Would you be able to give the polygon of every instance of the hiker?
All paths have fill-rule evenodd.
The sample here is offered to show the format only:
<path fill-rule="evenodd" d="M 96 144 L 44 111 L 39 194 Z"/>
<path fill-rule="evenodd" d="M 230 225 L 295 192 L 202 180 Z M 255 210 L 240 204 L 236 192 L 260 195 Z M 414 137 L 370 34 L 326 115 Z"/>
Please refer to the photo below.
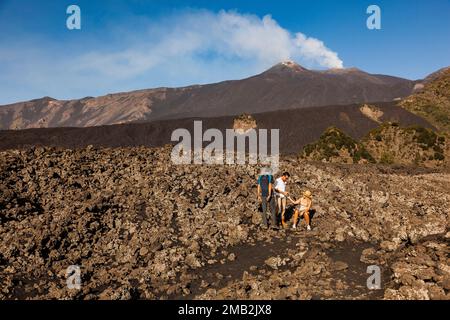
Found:
<path fill-rule="evenodd" d="M 281 215 L 281 219 L 283 228 L 284 228 L 288 227 L 285 221 L 286 201 L 287 197 L 289 194 L 286 190 L 286 185 L 290 175 L 288 172 L 284 172 L 282 176 L 276 180 L 274 188 L 275 192 L 278 210 L 278 214 Z"/>
<path fill-rule="evenodd" d="M 267 210 L 269 209 L 271 216 L 271 222 L 272 228 L 276 228 L 277 222 L 276 223 L 275 206 L 275 200 L 273 196 L 273 176 L 271 170 L 267 168 L 263 168 L 260 175 L 258 179 L 258 201 L 261 202 L 262 208 L 262 220 L 264 228 L 268 228 L 267 215 Z"/>
<path fill-rule="evenodd" d="M 307 225 L 307 230 L 309 231 L 311 230 L 310 221 L 310 212 L 312 205 L 312 196 L 311 192 L 308 190 L 303 193 L 303 195 L 300 199 L 296 200 L 289 198 L 294 205 L 297 205 L 296 209 L 295 207 L 294 220 L 293 229 L 296 229 L 299 216 L 304 218 Z"/>

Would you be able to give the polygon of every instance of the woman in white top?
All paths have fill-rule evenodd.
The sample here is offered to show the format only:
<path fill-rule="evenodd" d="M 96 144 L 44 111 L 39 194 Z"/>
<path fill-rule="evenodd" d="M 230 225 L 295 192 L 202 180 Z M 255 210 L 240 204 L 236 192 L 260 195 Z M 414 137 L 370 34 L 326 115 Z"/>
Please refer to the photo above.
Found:
<path fill-rule="evenodd" d="M 298 200 L 294 201 L 290 199 L 294 205 L 297 205 L 294 215 L 294 223 L 293 228 L 296 229 L 299 215 L 303 216 L 307 225 L 307 230 L 309 231 L 311 230 L 310 223 L 310 215 L 309 217 L 310 210 L 312 206 L 312 195 L 310 191 L 309 190 L 304 192 L 303 197 Z"/>

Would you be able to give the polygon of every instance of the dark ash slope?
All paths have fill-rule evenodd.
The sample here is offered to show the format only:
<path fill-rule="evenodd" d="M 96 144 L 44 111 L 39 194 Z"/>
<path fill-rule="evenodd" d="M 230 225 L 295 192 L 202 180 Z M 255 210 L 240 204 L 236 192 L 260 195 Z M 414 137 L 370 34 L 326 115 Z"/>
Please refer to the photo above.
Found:
<path fill-rule="evenodd" d="M 193 132 L 193 121 L 200 118 L 188 118 L 190 119 L 169 120 L 140 123 L 82 128 L 56 128 L 0 131 L 0 150 L 29 147 L 34 145 L 63 147 L 68 148 L 77 148 L 89 145 L 109 147 L 140 146 L 156 147 L 171 143 L 170 139 L 173 131 L 178 128 L 185 128 Z M 300 151 L 303 146 L 318 139 L 325 129 L 331 126 L 339 127 L 354 138 L 360 138 L 380 124 L 361 114 L 360 105 L 318 107 L 254 114 L 259 128 L 274 129 L 280 129 L 280 152 L 285 153 L 295 153 Z M 431 127 L 426 121 L 391 103 L 377 103 L 378 108 L 385 113 L 380 120 L 384 122 L 393 121 L 405 126 L 414 124 Z M 232 128 L 234 117 L 203 118 L 203 130 L 210 128 L 217 128 L 223 130 L 227 128 Z"/>

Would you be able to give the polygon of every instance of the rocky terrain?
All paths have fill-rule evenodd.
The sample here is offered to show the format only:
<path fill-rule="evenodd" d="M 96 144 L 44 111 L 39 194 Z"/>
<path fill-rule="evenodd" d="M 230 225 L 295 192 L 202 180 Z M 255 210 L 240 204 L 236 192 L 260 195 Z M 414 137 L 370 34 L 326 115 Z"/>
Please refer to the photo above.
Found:
<path fill-rule="evenodd" d="M 0 299 L 204 299 L 449 299 L 450 279 L 449 255 L 450 172 L 442 168 L 430 169 L 369 164 L 365 165 L 328 164 L 305 161 L 292 156 L 282 157 L 281 169 L 292 173 L 288 190 L 296 198 L 306 189 L 312 190 L 315 210 L 311 233 L 302 226 L 299 230 L 261 230 L 256 193 L 256 178 L 260 168 L 252 166 L 173 166 L 170 161 L 170 147 L 153 149 L 142 147 L 109 149 L 89 147 L 83 149 L 39 148 L 0 151 Z M 66 288 L 66 270 L 71 265 L 81 266 L 81 290 Z M 368 265 L 378 265 L 382 272 L 381 290 L 367 290 Z"/>
<path fill-rule="evenodd" d="M 371 75 L 356 69 L 311 71 L 291 62 L 277 65 L 260 75 L 239 81 L 177 89 L 154 89 L 69 101 L 46 98 L 0 108 L 0 129 L 44 128 L 40 129 L 0 131 L 0 299 L 383 299 L 449 299 L 450 146 L 448 132 L 448 69 L 441 70 L 420 83 L 381 75 Z M 233 128 L 242 132 L 252 129 L 280 129 L 281 170 L 292 173 L 288 191 L 297 198 L 307 189 L 313 192 L 312 231 L 307 232 L 303 225 L 297 230 L 266 230 L 262 228 L 256 193 L 256 179 L 261 168 L 257 166 L 177 166 L 170 163 L 171 133 L 178 128 L 192 129 L 194 119 L 203 119 L 203 130 Z M 77 265 L 81 271 L 81 287 L 73 290 L 67 286 L 67 269 Z M 381 269 L 381 288 L 369 291 L 367 284 L 369 266 Z M 409 95 L 413 94 L 398 104 L 392 99 Z M 47 128 L 59 126 L 89 127 L 85 128 Z M 292 218 L 293 208 L 289 205 L 287 217 Z"/>
<path fill-rule="evenodd" d="M 280 110 L 333 105 L 344 105 L 368 102 L 389 102 L 395 99 L 409 96 L 418 82 L 384 75 L 370 74 L 354 68 L 346 69 L 334 69 L 323 71 L 308 70 L 293 62 L 285 62 L 276 65 L 263 73 L 246 79 L 203 85 L 197 85 L 181 88 L 160 88 L 110 94 L 99 97 L 87 97 L 80 99 L 63 101 L 47 97 L 30 101 L 14 103 L 10 105 L 0 106 L 0 130 L 10 129 L 14 130 L 36 128 L 71 127 L 87 127 L 129 123 L 137 121 L 151 121 L 167 119 L 179 119 L 195 117 L 217 117 L 235 115 L 246 113 L 261 113 Z"/>

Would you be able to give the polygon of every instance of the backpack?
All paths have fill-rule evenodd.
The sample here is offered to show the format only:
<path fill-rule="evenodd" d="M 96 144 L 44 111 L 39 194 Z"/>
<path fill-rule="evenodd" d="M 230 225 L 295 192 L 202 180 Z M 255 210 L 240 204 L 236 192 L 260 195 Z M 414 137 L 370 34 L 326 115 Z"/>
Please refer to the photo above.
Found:
<path fill-rule="evenodd" d="M 265 196 L 267 196 L 269 193 L 269 184 L 273 182 L 272 181 L 271 176 L 267 175 L 264 175 L 260 177 L 260 181 L 259 183 L 262 191 L 262 195 Z"/>

